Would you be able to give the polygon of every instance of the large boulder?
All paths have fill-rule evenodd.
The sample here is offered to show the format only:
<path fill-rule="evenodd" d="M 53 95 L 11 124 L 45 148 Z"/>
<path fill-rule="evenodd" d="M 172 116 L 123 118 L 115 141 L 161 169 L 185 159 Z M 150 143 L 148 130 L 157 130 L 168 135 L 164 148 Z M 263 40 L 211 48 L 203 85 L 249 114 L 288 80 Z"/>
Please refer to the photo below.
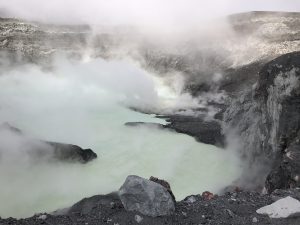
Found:
<path fill-rule="evenodd" d="M 131 175 L 127 177 L 125 182 L 119 190 L 119 196 L 125 209 L 129 211 L 135 211 L 139 212 L 144 215 L 153 217 L 169 215 L 175 211 L 175 204 L 172 197 L 166 188 L 159 184 L 143 178 L 136 176 Z"/>
<path fill-rule="evenodd" d="M 176 201 L 176 200 L 175 196 L 172 191 L 171 188 L 170 184 L 166 181 L 158 178 L 156 177 L 151 176 L 149 179 L 151 181 L 159 184 L 166 188 L 168 192 L 169 192 L 172 197 L 174 201 L 175 203 Z"/>
<path fill-rule="evenodd" d="M 74 205 L 67 209 L 55 211 L 53 214 L 58 215 L 79 213 L 82 215 L 86 215 L 96 213 L 94 212 L 99 213 L 99 209 L 103 208 L 110 209 L 114 209 L 119 208 L 117 209 L 123 208 L 122 204 L 120 200 L 117 192 L 112 192 L 112 193 L 105 195 L 97 195 L 87 198 L 85 198 L 78 202 L 74 204 Z"/>

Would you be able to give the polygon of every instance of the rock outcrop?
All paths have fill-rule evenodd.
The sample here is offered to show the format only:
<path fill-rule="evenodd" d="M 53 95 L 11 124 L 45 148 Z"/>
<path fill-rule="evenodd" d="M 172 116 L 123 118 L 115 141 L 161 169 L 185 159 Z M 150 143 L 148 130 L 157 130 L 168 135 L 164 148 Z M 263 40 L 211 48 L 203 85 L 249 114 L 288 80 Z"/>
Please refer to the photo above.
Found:
<path fill-rule="evenodd" d="M 46 141 L 35 139 L 26 135 L 26 134 L 19 129 L 12 126 L 7 123 L 3 123 L 5 124 L 0 125 L 0 131 L 3 138 L 8 137 L 7 140 L 0 140 L 5 142 L 6 146 L 1 146 L 0 151 L 0 159 L 5 158 L 7 154 L 12 154 L 9 150 L 12 146 L 16 156 L 24 157 L 25 156 L 32 160 L 39 161 L 54 161 L 75 162 L 86 163 L 91 161 L 97 158 L 97 154 L 90 149 L 83 149 L 76 145 L 60 143 Z M 7 148 L 7 149 L 2 149 L 2 147 Z"/>
<path fill-rule="evenodd" d="M 300 107 L 300 52 L 295 52 L 280 57 L 267 64 L 261 74 L 257 90 L 260 95 L 256 97 L 266 106 L 262 110 L 262 115 L 265 120 L 264 132 L 266 136 L 262 143 L 262 150 L 277 157 L 273 164 L 271 172 L 267 178 L 266 185 L 268 191 L 272 191 L 276 189 L 285 188 L 299 187 L 300 165 Z M 276 180 L 279 182 L 274 182 Z"/>
<path fill-rule="evenodd" d="M 151 216 L 153 217 L 171 215 L 175 210 L 175 205 L 174 201 L 172 197 L 166 188 L 159 184 L 149 180 L 136 176 L 127 176 L 125 183 L 121 187 L 119 191 L 119 196 L 126 210 L 131 211 L 136 211 L 144 215 Z"/>
<path fill-rule="evenodd" d="M 50 145 L 53 150 L 54 153 L 54 157 L 59 160 L 64 161 L 76 162 L 85 163 L 89 162 L 97 158 L 97 154 L 90 149 L 83 149 L 80 147 L 76 145 L 60 143 L 52 142 L 45 142 L 45 143 Z"/>
<path fill-rule="evenodd" d="M 123 125 L 130 127 L 141 127 L 156 128 L 163 128 L 163 125 L 158 123 L 154 123 L 142 122 L 127 122 Z"/>
<path fill-rule="evenodd" d="M 163 127 L 174 130 L 179 133 L 187 134 L 193 137 L 198 141 L 206 144 L 210 144 L 215 145 L 219 147 L 225 147 L 225 140 L 224 136 L 221 131 L 221 125 L 220 121 L 216 120 L 205 120 L 202 116 L 198 116 L 172 115 L 166 116 L 168 124 Z"/>
<path fill-rule="evenodd" d="M 269 193 L 279 188 L 287 188 L 299 186 L 299 173 L 300 173 L 298 148 L 299 144 L 300 116 L 300 104 L 299 100 L 300 94 L 300 52 L 295 52 L 284 55 L 277 58 L 266 64 L 259 73 L 259 78 L 256 85 L 233 103 L 228 108 L 224 115 L 224 129 L 226 133 L 234 132 L 241 142 L 242 156 L 249 160 L 249 167 L 247 167 L 246 172 L 249 176 L 245 183 L 251 183 L 254 179 L 259 178 L 255 183 L 257 184 L 266 180 L 265 187 Z M 257 171 L 260 171 L 258 176 L 256 175 Z"/>

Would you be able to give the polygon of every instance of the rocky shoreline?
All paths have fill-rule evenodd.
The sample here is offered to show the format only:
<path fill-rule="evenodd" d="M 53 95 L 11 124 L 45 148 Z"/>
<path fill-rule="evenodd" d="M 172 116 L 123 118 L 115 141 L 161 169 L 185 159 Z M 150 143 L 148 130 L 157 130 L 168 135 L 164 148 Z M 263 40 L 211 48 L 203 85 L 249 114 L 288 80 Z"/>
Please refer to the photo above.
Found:
<path fill-rule="evenodd" d="M 18 220 L 13 218 L 4 219 L 0 219 L 0 225 L 35 225 L 39 224 L 56 225 L 69 225 L 80 224 L 87 225 L 110 224 L 114 225 L 131 224 L 179 224 L 185 225 L 190 224 L 202 224 L 225 225 L 233 224 L 238 225 L 242 224 L 249 225 L 258 224 L 265 225 L 269 224 L 280 225 L 298 225 L 300 221 L 299 215 L 295 215 L 287 218 L 271 218 L 267 215 L 257 213 L 257 210 L 278 200 L 289 196 L 296 200 L 300 200 L 300 189 L 290 189 L 288 190 L 279 190 L 275 191 L 271 194 L 264 195 L 257 192 L 253 192 L 238 190 L 231 192 L 227 192 L 220 196 L 211 194 L 193 195 L 187 197 L 183 200 L 175 203 L 175 210 L 169 215 L 152 217 L 137 211 L 129 211 L 125 209 L 121 201 L 117 192 L 106 195 L 99 195 L 84 199 L 72 206 L 71 208 L 57 211 L 51 214 L 44 213 L 35 215 L 32 217 Z M 139 202 L 139 200 L 134 201 Z"/>

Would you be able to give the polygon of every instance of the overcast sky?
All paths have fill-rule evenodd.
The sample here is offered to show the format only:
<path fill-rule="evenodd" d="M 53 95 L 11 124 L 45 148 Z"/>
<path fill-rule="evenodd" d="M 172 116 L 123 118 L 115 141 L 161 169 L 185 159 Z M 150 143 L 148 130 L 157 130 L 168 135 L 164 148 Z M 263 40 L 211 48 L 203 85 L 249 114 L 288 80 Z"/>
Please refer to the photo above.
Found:
<path fill-rule="evenodd" d="M 106 24 L 104 23 L 124 24 L 157 25 L 161 24 L 170 25 L 196 23 L 202 20 L 234 13 L 239 12 L 258 10 L 261 11 L 265 10 L 270 11 L 300 11 L 300 0 L 0 0 L 0 8 L 2 12 L 8 11 L 15 16 L 29 19 L 56 22 L 71 22 L 76 23 L 80 22 L 97 23 Z"/>

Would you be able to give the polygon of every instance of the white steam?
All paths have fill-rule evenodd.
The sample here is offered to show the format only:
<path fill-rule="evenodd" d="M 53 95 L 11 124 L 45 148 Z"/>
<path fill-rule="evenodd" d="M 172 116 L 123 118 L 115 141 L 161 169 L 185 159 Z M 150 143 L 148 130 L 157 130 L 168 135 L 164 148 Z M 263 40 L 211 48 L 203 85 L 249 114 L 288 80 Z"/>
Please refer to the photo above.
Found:
<path fill-rule="evenodd" d="M 48 144 L 41 142 L 43 141 L 36 140 L 28 136 L 19 134 L 19 133 L 12 130 L 8 127 L 2 125 L 0 128 L 0 160 L 1 168 L 8 168 L 12 165 L 16 165 L 21 164 L 28 166 L 36 164 L 41 162 L 45 162 L 49 160 L 53 157 L 53 150 Z"/>
<path fill-rule="evenodd" d="M 125 61 L 111 61 L 95 60 L 84 63 L 73 63 L 60 58 L 57 63 L 54 71 L 44 72 L 34 66 L 26 66 L 6 73 L 0 77 L 0 123 L 7 122 L 19 128 L 29 135 L 38 139 L 67 143 L 76 144 L 84 148 L 91 148 L 98 154 L 98 158 L 92 162 L 84 165 L 49 161 L 44 161 L 40 158 L 32 159 L 30 152 L 32 146 L 37 143 L 31 139 L 22 138 L 10 133 L 0 132 L 0 152 L 1 156 L 0 165 L 0 217 L 26 217 L 38 212 L 50 212 L 60 208 L 69 206 L 85 197 L 97 194 L 103 194 L 117 190 L 129 174 L 136 174 L 144 177 L 157 176 L 169 181 L 178 200 L 192 193 L 200 193 L 206 190 L 217 192 L 239 176 L 239 160 L 233 152 L 223 151 L 213 146 L 201 144 L 189 136 L 159 129 L 154 127 L 126 127 L 123 123 L 139 121 L 143 122 L 166 123 L 162 120 L 130 110 L 122 105 L 134 104 L 138 105 L 142 103 L 142 107 L 153 105 L 162 108 L 165 104 L 165 96 L 169 96 L 157 86 L 149 74 L 132 64 Z M 175 100 L 177 96 L 167 91 Z"/>
<path fill-rule="evenodd" d="M 234 13 L 249 11 L 300 11 L 300 4 L 298 0 L 254 0 L 250 1 L 246 0 L 212 0 L 208 1 L 190 0 L 93 0 L 78 1 L 76 0 L 53 0 L 49 1 L 31 0 L 0 0 L 0 7 L 4 13 L 18 17 L 46 22 L 72 23 L 105 24 L 115 24 L 138 25 L 142 26 L 170 28 L 192 26 L 201 26 L 201 22 L 210 19 Z"/>

